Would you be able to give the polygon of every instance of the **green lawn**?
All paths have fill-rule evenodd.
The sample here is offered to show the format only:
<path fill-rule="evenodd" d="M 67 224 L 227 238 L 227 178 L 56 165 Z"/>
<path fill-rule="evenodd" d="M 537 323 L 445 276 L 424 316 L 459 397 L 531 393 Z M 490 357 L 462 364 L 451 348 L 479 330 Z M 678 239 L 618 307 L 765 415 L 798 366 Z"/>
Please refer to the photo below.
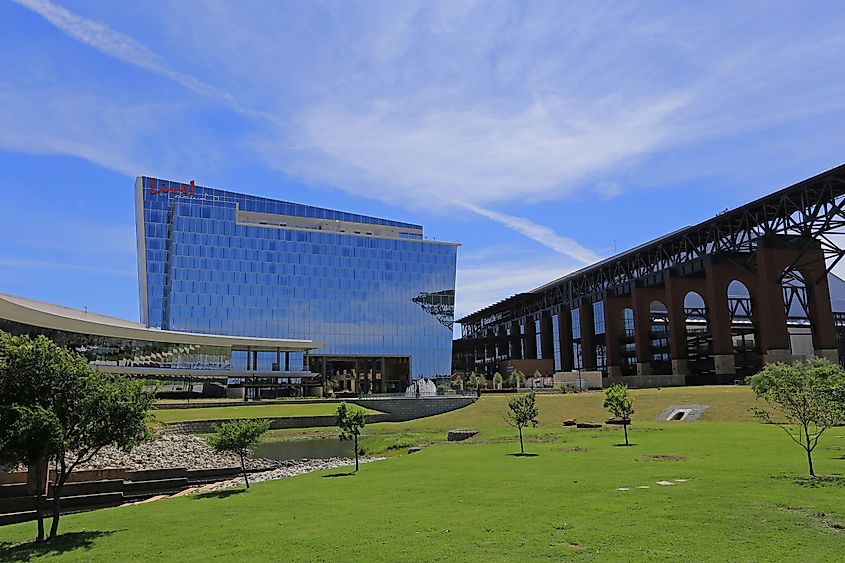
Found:
<path fill-rule="evenodd" d="M 219 420 L 237 418 L 255 418 L 288 417 L 333 415 L 336 411 L 338 405 L 334 403 L 308 403 L 304 404 L 288 403 L 281 404 L 222 407 L 210 407 L 182 409 L 158 409 L 153 412 L 156 419 L 160 422 L 174 422 L 204 420 Z M 378 412 L 368 409 L 362 409 L 369 414 Z"/>
<path fill-rule="evenodd" d="M 64 540 L 48 552 L 16 545 L 34 534 L 33 522 L 0 529 L 0 561 L 54 556 L 76 561 L 161 560 L 417 561 L 430 560 L 485 561 L 557 560 L 626 561 L 683 559 L 715 561 L 841 561 L 845 539 L 845 477 L 837 477 L 845 468 L 845 427 L 829 431 L 816 452 L 817 470 L 828 478 L 807 480 L 804 454 L 777 428 L 745 420 L 754 398 L 747 389 L 702 388 L 636 392 L 632 447 L 620 447 L 621 429 L 580 430 L 559 427 L 562 417 L 603 419 L 600 394 L 540 397 L 541 426 L 528 432 L 527 451 L 536 456 L 517 457 L 516 433 L 502 422 L 500 412 L 508 397 L 486 397 L 467 409 L 419 421 L 367 426 L 364 446 L 375 451 L 395 445 L 388 460 L 363 466 L 356 476 L 337 470 L 255 485 L 248 493 L 232 492 L 199 498 L 181 498 L 63 517 Z M 661 424 L 652 420 L 666 406 L 687 403 L 713 404 L 706 421 Z M 444 430 L 456 427 L 478 427 L 482 434 L 464 443 L 444 443 Z M 417 441 L 436 444 L 409 456 L 398 446 Z M 658 486 L 657 481 L 687 479 L 670 486 Z M 277 432 L 275 439 L 293 434 Z"/>

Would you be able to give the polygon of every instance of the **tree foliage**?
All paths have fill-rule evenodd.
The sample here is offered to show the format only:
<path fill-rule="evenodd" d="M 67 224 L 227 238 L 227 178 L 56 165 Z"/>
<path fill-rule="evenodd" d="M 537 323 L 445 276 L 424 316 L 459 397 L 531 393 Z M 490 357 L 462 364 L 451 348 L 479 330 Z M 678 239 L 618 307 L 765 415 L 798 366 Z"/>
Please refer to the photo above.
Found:
<path fill-rule="evenodd" d="M 245 458 L 259 445 L 261 438 L 270 428 L 270 421 L 265 419 L 238 419 L 218 425 L 215 431 L 208 439 L 209 445 L 216 450 L 235 453 L 239 456 L 246 489 L 250 486 L 247 472 L 245 466 Z"/>
<path fill-rule="evenodd" d="M 513 387 L 518 388 L 524 387 L 526 379 L 524 373 L 519 370 L 514 370 L 512 373 L 512 377 Z"/>
<path fill-rule="evenodd" d="M 352 440 L 354 442 L 355 460 L 355 471 L 357 472 L 359 468 L 359 453 L 358 440 L 366 423 L 366 418 L 365 414 L 361 409 L 351 408 L 344 402 L 336 409 L 336 424 L 340 431 L 339 439 L 342 441 Z"/>
<path fill-rule="evenodd" d="M 628 438 L 627 427 L 630 423 L 631 417 L 634 413 L 633 404 L 633 399 L 629 396 L 627 384 L 614 384 L 605 390 L 605 398 L 603 404 L 604 408 L 611 412 L 614 416 L 621 420 L 623 426 L 625 437 L 625 445 L 630 445 Z"/>
<path fill-rule="evenodd" d="M 535 371 L 532 376 L 532 388 L 536 386 L 537 386 L 538 382 L 542 388 L 542 375 L 539 370 L 535 370 Z"/>
<path fill-rule="evenodd" d="M 508 404 L 509 410 L 504 419 L 512 426 L 518 429 L 520 442 L 520 453 L 524 453 L 523 434 L 523 428 L 529 425 L 536 428 L 537 422 L 538 410 L 536 406 L 536 396 L 534 392 L 517 395 L 511 398 Z"/>
<path fill-rule="evenodd" d="M 78 466 L 89 461 L 103 448 L 111 445 L 127 451 L 151 437 L 148 411 L 154 399 L 141 382 L 102 373 L 91 368 L 85 358 L 55 344 L 44 336 L 33 338 L 0 333 L 0 458 L 27 464 L 30 471 L 36 471 L 39 490 L 45 476 L 40 474 L 50 461 L 55 463 L 57 476 L 54 486 L 53 511 L 50 539 L 57 537 L 63 487 Z M 39 521 L 39 538 L 44 524 Z"/>
<path fill-rule="evenodd" d="M 471 388 L 473 388 L 477 386 L 478 378 L 477 372 L 473 371 L 467 375 L 466 380 L 466 384 Z"/>
<path fill-rule="evenodd" d="M 845 422 L 845 371 L 839 366 L 823 358 L 814 357 L 794 364 L 776 363 L 766 365 L 761 372 L 747 379 L 758 398 L 768 403 L 769 408 L 754 408 L 753 413 L 762 421 L 780 426 L 793 441 L 804 449 L 806 453 L 810 475 L 815 476 L 812 454 L 824 432 L 830 427 Z"/>
<path fill-rule="evenodd" d="M 503 380 L 501 373 L 498 372 L 498 371 L 494 373 L 493 378 L 493 383 L 494 389 L 497 389 L 502 388 L 501 387 Z"/>

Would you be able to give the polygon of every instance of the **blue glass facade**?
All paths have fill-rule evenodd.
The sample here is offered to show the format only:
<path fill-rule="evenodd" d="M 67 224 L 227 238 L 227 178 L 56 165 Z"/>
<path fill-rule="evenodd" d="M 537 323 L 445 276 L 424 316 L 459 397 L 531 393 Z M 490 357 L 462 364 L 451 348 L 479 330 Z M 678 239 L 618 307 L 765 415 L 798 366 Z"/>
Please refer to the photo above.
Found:
<path fill-rule="evenodd" d="M 410 375 L 414 378 L 450 375 L 455 273 L 457 245 L 424 240 L 421 226 L 409 224 L 145 177 L 136 180 L 142 320 L 148 326 L 178 331 L 272 338 L 301 338 L 323 343 L 316 356 L 375 356 L 410 357 Z"/>

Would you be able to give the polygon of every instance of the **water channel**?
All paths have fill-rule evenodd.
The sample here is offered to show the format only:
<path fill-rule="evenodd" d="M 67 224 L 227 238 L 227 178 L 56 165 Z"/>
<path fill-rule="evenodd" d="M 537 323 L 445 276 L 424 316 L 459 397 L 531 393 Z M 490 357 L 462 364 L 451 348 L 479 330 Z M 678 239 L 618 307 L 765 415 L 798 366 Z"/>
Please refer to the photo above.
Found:
<path fill-rule="evenodd" d="M 337 438 L 315 438 L 311 439 L 280 441 L 267 441 L 260 444 L 253 454 L 256 457 L 279 460 L 314 459 L 322 459 L 336 457 L 354 457 L 353 443 L 349 441 L 342 442 Z"/>

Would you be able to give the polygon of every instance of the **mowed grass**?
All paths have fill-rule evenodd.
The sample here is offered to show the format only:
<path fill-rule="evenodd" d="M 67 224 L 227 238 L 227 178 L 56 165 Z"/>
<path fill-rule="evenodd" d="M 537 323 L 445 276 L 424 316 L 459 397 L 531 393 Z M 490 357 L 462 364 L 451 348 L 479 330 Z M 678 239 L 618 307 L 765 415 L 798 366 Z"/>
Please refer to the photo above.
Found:
<path fill-rule="evenodd" d="M 157 409 L 153 411 L 156 420 L 163 423 L 202 420 L 218 420 L 240 418 L 266 418 L 334 415 L 338 405 L 333 403 L 308 403 L 304 404 L 288 403 L 279 404 L 244 406 L 191 408 L 187 409 Z M 361 409 L 368 413 L 376 413 L 376 411 L 369 409 Z"/>
<path fill-rule="evenodd" d="M 0 561 L 51 557 L 71 561 L 158 560 L 179 561 L 229 560 L 344 561 L 498 561 L 553 560 L 622 561 L 684 559 L 708 561 L 842 561 L 845 532 L 845 428 L 831 429 L 816 452 L 817 471 L 827 478 L 806 479 L 806 460 L 779 428 L 745 420 L 754 399 L 747 389 L 698 388 L 636 392 L 632 447 L 620 446 L 622 429 L 581 430 L 560 427 L 561 418 L 604 419 L 600 394 L 538 397 L 541 425 L 527 432 L 526 450 L 534 456 L 519 457 L 516 433 L 501 421 L 501 409 L 509 397 L 484 397 L 473 407 L 415 422 L 371 425 L 365 429 L 371 448 L 429 438 L 434 445 L 410 456 L 394 448 L 388 460 L 363 465 L 358 475 L 339 469 L 255 485 L 249 492 L 231 492 L 196 498 L 180 498 L 68 516 L 62 520 L 63 541 L 45 551 L 24 544 L 34 533 L 34 523 L 0 528 Z M 652 419 L 668 405 L 694 403 L 711 404 L 709 420 L 687 423 L 659 423 Z M 478 428 L 482 433 L 465 443 L 445 443 L 445 430 L 456 427 Z M 677 484 L 659 486 L 663 479 Z"/>

